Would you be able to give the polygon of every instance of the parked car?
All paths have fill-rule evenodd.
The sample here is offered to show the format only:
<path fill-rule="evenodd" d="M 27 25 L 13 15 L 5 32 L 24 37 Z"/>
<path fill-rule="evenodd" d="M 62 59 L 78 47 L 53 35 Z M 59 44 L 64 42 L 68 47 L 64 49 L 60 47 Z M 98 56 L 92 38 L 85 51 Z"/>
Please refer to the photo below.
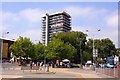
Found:
<path fill-rule="evenodd" d="M 65 68 L 70 68 L 71 66 L 70 60 L 66 59 L 62 60 L 62 66 Z"/>
<path fill-rule="evenodd" d="M 86 63 L 85 65 L 86 67 L 90 67 L 94 64 L 92 63 Z"/>
<path fill-rule="evenodd" d="M 71 66 L 72 65 L 68 62 L 63 62 L 62 64 L 63 68 L 70 68 Z"/>
<path fill-rule="evenodd" d="M 80 65 L 72 63 L 71 64 L 71 68 L 80 68 Z"/>
<path fill-rule="evenodd" d="M 87 67 L 91 67 L 93 65 L 92 61 L 87 61 L 85 65 Z"/>

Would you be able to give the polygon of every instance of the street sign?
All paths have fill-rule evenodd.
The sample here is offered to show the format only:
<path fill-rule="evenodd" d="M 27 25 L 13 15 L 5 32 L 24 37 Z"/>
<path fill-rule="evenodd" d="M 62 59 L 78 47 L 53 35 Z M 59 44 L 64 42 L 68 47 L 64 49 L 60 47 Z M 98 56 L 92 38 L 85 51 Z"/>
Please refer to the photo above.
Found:
<path fill-rule="evenodd" d="M 98 50 L 96 48 L 96 58 L 98 55 Z"/>
<path fill-rule="evenodd" d="M 98 55 L 98 51 L 99 50 L 95 49 L 93 51 L 93 57 L 97 57 Z"/>

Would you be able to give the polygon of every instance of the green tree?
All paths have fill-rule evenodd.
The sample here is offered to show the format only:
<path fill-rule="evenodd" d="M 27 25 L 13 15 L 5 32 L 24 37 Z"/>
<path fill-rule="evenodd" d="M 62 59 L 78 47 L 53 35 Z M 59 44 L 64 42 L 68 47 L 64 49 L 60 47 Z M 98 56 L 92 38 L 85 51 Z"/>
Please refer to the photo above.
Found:
<path fill-rule="evenodd" d="M 72 56 L 76 53 L 76 49 L 70 44 L 69 43 L 65 43 L 59 39 L 54 39 L 49 43 L 48 44 L 45 51 L 46 55 L 46 58 L 50 60 L 54 60 L 58 59 L 61 60 L 66 58 L 69 59 L 73 59 L 74 56 Z"/>
<path fill-rule="evenodd" d="M 106 39 L 100 39 L 102 40 L 96 39 L 94 41 L 95 50 L 96 48 L 98 51 L 98 57 L 103 58 L 104 58 L 111 55 L 117 55 L 117 52 L 115 51 L 117 51 L 114 44 L 113 43 L 109 38 L 104 38 Z M 93 40 L 91 39 L 89 39 L 86 45 L 85 51 L 86 55 L 89 54 L 91 58 L 91 61 L 92 59 L 93 51 L 92 53 L 93 47 Z M 89 59 L 88 57 L 87 59 Z"/>
<path fill-rule="evenodd" d="M 23 57 L 27 59 L 29 58 L 27 57 L 31 57 L 34 51 L 33 43 L 29 40 L 31 39 L 24 37 L 26 38 L 20 37 L 19 36 L 19 40 L 18 38 L 10 47 L 10 51 L 13 52 L 11 53 L 17 57 L 21 57 L 19 58 Z"/>
<path fill-rule="evenodd" d="M 86 40 L 86 36 L 88 36 L 82 32 L 77 32 L 71 31 L 73 32 L 65 32 L 54 34 L 52 37 L 53 40 L 54 38 L 62 40 L 64 43 L 68 43 L 72 45 L 72 47 L 73 45 L 76 50 L 77 50 L 77 54 L 74 54 L 75 59 L 74 57 L 74 59 L 77 64 L 79 60 L 80 62 L 80 55 L 84 50 Z M 80 54 L 80 48 L 82 50 Z"/>
<path fill-rule="evenodd" d="M 104 38 L 106 39 L 102 39 L 101 42 L 101 57 L 105 57 L 113 55 L 117 55 L 117 49 L 116 49 L 114 44 L 113 43 L 109 38 Z"/>
<path fill-rule="evenodd" d="M 45 46 L 43 44 L 39 43 L 35 44 L 34 45 L 34 52 L 31 57 L 32 59 L 37 60 L 44 60 L 44 56 Z"/>
<path fill-rule="evenodd" d="M 64 44 L 61 40 L 57 39 L 55 39 L 53 40 L 47 44 L 46 49 L 45 47 L 45 52 L 46 56 L 45 57 L 50 60 L 54 60 L 58 58 L 60 58 L 60 56 L 58 56 L 59 54 L 58 50 L 62 49 L 60 47 L 64 45 Z"/>

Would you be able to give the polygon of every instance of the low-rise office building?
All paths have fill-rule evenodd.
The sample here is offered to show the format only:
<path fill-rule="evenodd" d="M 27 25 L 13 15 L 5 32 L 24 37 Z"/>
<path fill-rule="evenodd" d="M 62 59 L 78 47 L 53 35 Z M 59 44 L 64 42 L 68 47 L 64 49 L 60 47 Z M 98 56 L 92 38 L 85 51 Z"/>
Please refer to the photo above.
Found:
<path fill-rule="evenodd" d="M 3 50 L 1 51 L 0 52 L 2 52 L 1 55 L 2 59 L 7 59 L 8 61 L 11 57 L 11 53 L 9 47 L 10 49 L 10 47 L 14 42 L 15 41 L 4 39 L 0 39 L 0 50 Z"/>

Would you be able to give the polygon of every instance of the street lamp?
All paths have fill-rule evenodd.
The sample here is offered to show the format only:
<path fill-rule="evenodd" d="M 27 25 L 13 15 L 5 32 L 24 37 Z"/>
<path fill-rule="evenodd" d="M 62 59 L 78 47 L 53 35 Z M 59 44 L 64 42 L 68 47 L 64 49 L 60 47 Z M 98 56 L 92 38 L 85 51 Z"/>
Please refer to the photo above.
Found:
<path fill-rule="evenodd" d="M 37 42 L 40 43 L 41 43 L 40 40 L 35 40 L 36 44 Z"/>
<path fill-rule="evenodd" d="M 92 49 L 93 53 L 93 62 L 96 68 L 96 62 L 97 52 L 99 52 L 95 49 L 94 40 L 94 32 L 93 35 L 93 51 Z M 102 30 L 98 29 L 97 32 L 101 31 Z M 86 32 L 89 32 L 89 30 L 86 30 Z"/>
<path fill-rule="evenodd" d="M 80 38 L 80 62 L 81 70 L 83 68 L 82 63 L 82 48 L 81 50 L 82 46 L 82 42 Z"/>
<path fill-rule="evenodd" d="M 2 34 L 2 37 L 3 39 L 5 34 L 9 34 L 9 32 L 6 32 Z"/>

